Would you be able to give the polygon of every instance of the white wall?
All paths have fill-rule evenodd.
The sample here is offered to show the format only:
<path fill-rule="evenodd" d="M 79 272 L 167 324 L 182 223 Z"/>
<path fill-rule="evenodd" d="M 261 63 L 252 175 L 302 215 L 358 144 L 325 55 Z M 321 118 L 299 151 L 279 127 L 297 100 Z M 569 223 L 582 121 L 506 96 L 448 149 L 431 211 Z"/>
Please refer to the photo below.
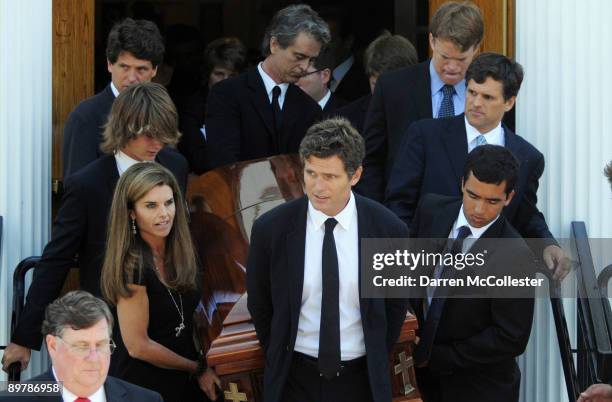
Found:
<path fill-rule="evenodd" d="M 608 71 L 612 63 L 612 53 L 610 45 L 612 38 L 612 2 L 605 0 L 516 0 L 516 58 L 525 68 L 525 76 L 517 107 L 517 132 L 543 152 L 546 159 L 546 168 L 540 184 L 539 206 L 546 216 L 551 231 L 559 238 L 569 238 L 570 222 L 574 220 L 585 220 L 590 237 L 612 237 L 612 200 L 609 186 L 602 174 L 605 163 L 612 159 L 612 137 L 611 132 L 612 102 L 607 89 L 612 85 L 612 76 Z M 523 379 L 522 400 L 527 401 L 558 401 L 567 399 L 554 326 L 548 301 L 541 300 L 537 303 L 533 331 L 526 358 L 522 361 Z M 575 331 L 575 300 L 565 299 L 570 331 Z"/>
<path fill-rule="evenodd" d="M 52 22 L 51 0 L 0 0 L 0 213 L 4 218 L 2 257 L 0 261 L 0 345 L 8 344 L 12 295 L 12 271 L 19 261 L 28 256 L 40 254 L 49 237 L 50 229 L 51 140 L 52 134 L 52 78 L 51 74 L 52 56 L 51 26 Z M 36 373 L 47 367 L 47 361 L 38 354 L 34 354 L 30 367 Z M 31 376 L 28 370 L 23 378 Z"/>

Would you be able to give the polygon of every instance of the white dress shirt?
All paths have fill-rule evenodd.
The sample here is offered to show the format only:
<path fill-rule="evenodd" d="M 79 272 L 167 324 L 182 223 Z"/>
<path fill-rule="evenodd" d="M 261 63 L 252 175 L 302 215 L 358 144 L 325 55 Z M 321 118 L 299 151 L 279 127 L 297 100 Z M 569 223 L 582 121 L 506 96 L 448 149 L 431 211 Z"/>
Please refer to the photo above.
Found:
<path fill-rule="evenodd" d="M 265 88 L 268 95 L 269 101 L 271 104 L 273 99 L 273 95 L 272 91 L 275 86 L 279 86 L 281 90 L 279 98 L 279 105 L 282 111 L 285 97 L 289 84 L 287 83 L 277 83 L 263 70 L 262 66 L 263 62 L 260 62 L 257 67 L 259 73 L 264 83 Z"/>
<path fill-rule="evenodd" d="M 328 101 L 330 100 L 332 92 L 329 90 L 328 90 L 325 96 L 318 101 L 318 103 L 321 109 L 323 110 L 325 107 Z"/>
<path fill-rule="evenodd" d="M 484 136 L 488 144 L 494 145 L 505 146 L 504 133 L 500 122 L 495 128 L 486 133 L 481 133 L 474 127 L 470 125 L 466 117 L 464 117 L 467 137 L 468 153 L 472 151 L 477 145 L 477 138 L 480 134 Z"/>
<path fill-rule="evenodd" d="M 499 215 L 489 223 L 483 227 L 477 228 L 471 226 L 467 220 L 465 216 L 463 204 L 462 204 L 457 217 L 448 237 L 453 239 L 457 238 L 459 233 L 459 229 L 463 226 L 468 226 L 471 231 L 471 235 L 467 236 L 463 243 L 462 253 L 466 253 L 471 247 L 476 240 L 480 238 L 489 227 L 494 224 L 499 217 Z"/>
<path fill-rule="evenodd" d="M 358 222 L 354 196 L 352 192 L 349 201 L 344 209 L 334 217 L 338 222 L 333 231 L 338 259 L 339 281 L 340 328 L 341 360 L 351 360 L 365 355 L 365 345 L 361 317 L 358 282 L 359 275 L 358 236 Z M 329 217 L 317 210 L 309 202 L 307 218 L 304 268 L 304 280 L 295 350 L 313 357 L 318 358 L 322 292 L 322 250 L 325 231 L 325 222 Z"/>
<path fill-rule="evenodd" d="M 118 90 L 112 81 L 111 81 L 110 85 L 111 89 L 112 92 L 115 97 L 115 98 L 119 95 L 119 91 Z"/>
<path fill-rule="evenodd" d="M 140 162 L 130 157 L 121 151 L 119 151 L 114 154 L 116 163 L 119 175 L 120 176 L 130 167 L 137 163 L 139 163 Z"/>
<path fill-rule="evenodd" d="M 92 402 L 106 402 L 106 398 L 103 384 L 97 391 L 90 396 L 80 396 L 82 397 L 86 397 Z M 79 397 L 71 392 L 66 387 L 62 386 L 62 398 L 64 402 L 73 402 Z M 52 372 L 55 380 L 59 382 L 56 375 L 54 368 L 52 366 Z"/>

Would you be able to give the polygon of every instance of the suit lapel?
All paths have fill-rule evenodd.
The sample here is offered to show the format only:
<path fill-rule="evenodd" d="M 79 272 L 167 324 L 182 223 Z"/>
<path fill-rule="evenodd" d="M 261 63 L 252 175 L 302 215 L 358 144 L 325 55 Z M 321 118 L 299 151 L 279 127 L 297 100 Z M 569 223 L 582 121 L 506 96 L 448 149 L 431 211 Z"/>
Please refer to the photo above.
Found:
<path fill-rule="evenodd" d="M 415 83 L 416 94 L 413 99 L 423 100 L 415 103 L 419 114 L 422 118 L 433 118 L 431 98 L 431 79 L 429 69 L 430 60 L 428 60 L 419 65 L 419 79 Z"/>
<path fill-rule="evenodd" d="M 521 155 L 521 146 L 515 134 L 507 128 L 502 125 L 502 129 L 504 130 L 504 137 L 505 147 L 509 149 L 518 159 Z"/>
<path fill-rule="evenodd" d="M 288 146 L 291 135 L 293 132 L 292 128 L 295 124 L 296 120 L 300 117 L 300 108 L 304 105 L 299 98 L 299 91 L 303 91 L 293 84 L 289 84 L 286 94 L 282 110 L 282 114 L 283 118 L 282 122 L 280 139 L 280 153 L 286 153 L 289 148 Z"/>
<path fill-rule="evenodd" d="M 467 158 L 468 151 L 467 136 L 465 128 L 464 115 L 462 114 L 452 118 L 441 120 L 444 125 L 444 129 L 441 134 L 443 143 L 450 162 L 458 182 L 460 184 L 463 173 L 463 169 Z"/>
<path fill-rule="evenodd" d="M 123 401 L 126 395 L 126 391 L 124 387 L 120 386 L 120 384 L 115 382 L 112 377 L 107 377 L 105 382 L 104 387 L 105 392 L 107 401 Z"/>
<path fill-rule="evenodd" d="M 256 66 L 247 71 L 247 83 L 250 90 L 249 97 L 255 109 L 260 116 L 269 134 L 271 139 L 275 132 L 274 125 L 274 119 L 271 104 L 262 79 Z"/>
<path fill-rule="evenodd" d="M 292 333 L 296 333 L 299 317 L 303 289 L 304 277 L 304 264 L 305 252 L 306 230 L 306 225 L 308 202 L 308 198 L 304 196 L 299 202 L 295 218 L 293 231 L 289 232 L 287 236 L 287 257 L 289 262 L 288 266 L 292 269 L 289 276 L 291 284 L 289 291 L 289 300 L 291 315 L 291 323 Z"/>
<path fill-rule="evenodd" d="M 117 164 L 114 155 L 106 155 L 103 160 L 104 162 L 104 171 L 108 173 L 105 175 L 106 185 L 108 190 L 111 195 L 111 200 L 118 180 L 119 178 L 119 174 Z"/>
<path fill-rule="evenodd" d="M 358 287 L 361 316 L 363 321 L 368 313 L 370 306 L 374 299 L 366 298 L 361 298 L 361 283 L 362 279 L 361 270 L 361 247 L 362 239 L 372 237 L 372 234 L 368 232 L 372 226 L 372 224 L 369 218 L 370 215 L 365 210 L 360 196 L 355 194 L 355 199 L 358 222 L 358 273 Z"/>

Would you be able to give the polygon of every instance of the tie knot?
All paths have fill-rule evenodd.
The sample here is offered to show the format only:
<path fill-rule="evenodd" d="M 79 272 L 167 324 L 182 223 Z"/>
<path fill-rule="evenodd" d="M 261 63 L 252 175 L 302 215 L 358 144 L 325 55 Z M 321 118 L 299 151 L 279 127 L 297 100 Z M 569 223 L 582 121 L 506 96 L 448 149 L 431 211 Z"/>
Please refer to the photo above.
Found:
<path fill-rule="evenodd" d="M 447 84 L 445 84 L 442 89 L 443 94 L 445 95 L 449 95 L 451 96 L 455 94 L 455 90 L 454 86 Z"/>
<path fill-rule="evenodd" d="M 483 134 L 481 134 L 476 137 L 476 146 L 480 146 L 488 144 L 487 143 L 487 141 Z"/>
<path fill-rule="evenodd" d="M 456 239 L 464 239 L 468 237 L 468 236 L 472 234 L 471 229 L 466 225 L 460 227 L 457 235 Z"/>
<path fill-rule="evenodd" d="M 281 93 L 281 88 L 278 86 L 274 86 L 272 90 L 273 98 L 278 99 Z"/>
<path fill-rule="evenodd" d="M 338 223 L 336 219 L 334 218 L 328 218 L 325 222 L 325 231 L 326 233 L 333 232 L 334 229 L 337 223 Z"/>
<path fill-rule="evenodd" d="M 74 402 L 90 402 L 90 399 L 82 397 L 78 397 Z"/>

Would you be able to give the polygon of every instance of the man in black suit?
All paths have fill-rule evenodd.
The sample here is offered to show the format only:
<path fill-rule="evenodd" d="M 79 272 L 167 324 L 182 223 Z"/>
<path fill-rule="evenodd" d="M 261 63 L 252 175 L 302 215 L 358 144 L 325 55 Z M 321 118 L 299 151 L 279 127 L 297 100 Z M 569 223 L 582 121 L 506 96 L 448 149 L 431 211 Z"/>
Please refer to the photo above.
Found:
<path fill-rule="evenodd" d="M 381 76 L 378 80 L 367 115 L 365 124 L 366 156 L 364 163 L 364 176 L 358 190 L 367 196 L 381 201 L 402 138 L 412 122 L 427 118 L 436 118 L 457 115 L 463 112 L 465 96 L 465 73 L 477 51 L 483 37 L 484 27 L 482 16 L 477 6 L 469 2 L 449 2 L 443 4 L 432 17 L 429 28 L 429 42 L 433 58 L 422 63 Z"/>
<path fill-rule="evenodd" d="M 544 157 L 538 150 L 525 140 L 512 132 L 502 124 L 503 114 L 513 107 L 523 78 L 523 70 L 519 64 L 502 55 L 491 53 L 482 53 L 471 63 L 466 75 L 467 84 L 465 114 L 451 118 L 421 120 L 412 125 L 403 139 L 389 181 L 386 193 L 385 204 L 410 226 L 419 200 L 424 194 L 433 193 L 454 196 L 461 194 L 461 173 L 468 153 L 479 145 L 485 143 L 506 146 L 520 161 L 520 171 L 515 195 L 504 211 L 504 215 L 524 238 L 540 238 L 541 242 L 532 244 L 536 257 L 541 258 L 554 273 L 555 280 L 563 278 L 569 270 L 570 264 L 562 249 L 557 244 L 549 230 L 543 215 L 537 208 L 537 192 L 539 181 L 544 169 Z"/>
<path fill-rule="evenodd" d="M 211 88 L 207 103 L 206 130 L 210 169 L 239 161 L 248 160 L 279 154 L 298 152 L 300 142 L 309 126 L 319 118 L 322 112 L 316 102 L 294 84 L 305 74 L 308 67 L 318 55 L 320 51 L 329 41 L 329 30 L 326 24 L 308 5 L 291 5 L 277 12 L 267 29 L 262 46 L 265 60 L 242 74 L 218 83 Z"/>
<path fill-rule="evenodd" d="M 253 226 L 247 268 L 248 307 L 259 339 L 265 351 L 264 398 L 267 402 L 346 401 L 391 401 L 388 355 L 397 339 L 406 314 L 407 304 L 403 299 L 366 299 L 360 297 L 359 250 L 360 239 L 370 237 L 407 237 L 407 227 L 380 204 L 352 193 L 351 188 L 359 181 L 364 150 L 363 139 L 344 118 L 324 120 L 310 128 L 300 147 L 300 156 L 304 164 L 305 196 L 278 207 L 259 218 Z"/>
<path fill-rule="evenodd" d="M 324 51 L 314 60 L 313 64 L 308 67 L 306 74 L 299 79 L 296 84 L 315 101 L 316 101 L 323 111 L 323 119 L 334 116 L 337 109 L 346 104 L 346 101 L 330 91 L 329 86 L 333 65 L 333 55 L 328 51 Z"/>
<path fill-rule="evenodd" d="M 80 287 L 96 295 L 100 295 L 100 277 L 105 249 L 107 221 L 115 186 L 120 175 L 132 165 L 141 161 L 157 161 L 174 173 L 183 191 L 185 191 L 188 171 L 187 161 L 176 151 L 164 147 L 178 143 L 179 136 L 177 112 L 165 88 L 159 84 L 149 82 L 130 86 L 121 93 L 113 104 L 105 130 L 102 148 L 106 154 L 67 179 L 61 207 L 57 214 L 50 241 L 45 247 L 40 262 L 36 265 L 23 312 L 2 359 L 4 371 L 12 362 L 21 361 L 22 370 L 26 368 L 30 358 L 30 349 L 39 349 L 41 344 L 40 326 L 42 321 L 45 307 L 60 294 L 65 279 L 74 264 L 74 258 L 78 259 Z"/>
<path fill-rule="evenodd" d="M 150 81 L 156 74 L 158 65 L 163 61 L 164 51 L 163 39 L 156 25 L 152 22 L 144 20 L 134 20 L 127 18 L 113 27 L 108 36 L 106 52 L 108 71 L 111 75 L 111 83 L 101 92 L 83 101 L 70 113 L 65 124 L 62 149 L 62 155 L 64 179 L 104 154 L 100 149 L 104 127 L 113 102 L 120 92 L 130 85 L 137 83 Z"/>
<path fill-rule="evenodd" d="M 363 135 L 364 122 L 374 89 L 379 76 L 384 73 L 397 70 L 418 63 L 418 58 L 416 50 L 411 42 L 407 39 L 400 35 L 392 35 L 386 31 L 370 43 L 366 49 L 364 55 L 364 65 L 370 87 L 370 93 L 338 109 L 337 114 L 348 119 L 358 132 Z"/>
<path fill-rule="evenodd" d="M 413 308 L 419 321 L 419 341 L 414 351 L 418 385 L 425 402 L 480 402 L 488 401 L 505 402 L 518 401 L 521 375 L 515 360 L 526 348 L 532 324 L 534 303 L 534 282 L 528 287 L 514 287 L 501 290 L 492 286 L 463 288 L 461 293 L 440 282 L 441 286 L 427 288 L 427 296 L 413 301 Z M 484 262 L 481 266 L 459 267 L 441 265 L 435 268 L 432 276 L 441 279 L 494 276 L 498 279 L 510 273 L 514 278 L 533 278 L 533 257 L 527 244 L 501 213 L 514 197 L 518 172 L 518 161 L 507 148 L 494 145 L 487 145 L 476 148 L 468 157 L 463 172 L 462 186 L 463 198 L 430 194 L 422 198 L 413 221 L 410 237 L 454 239 L 442 253 L 464 254 L 466 262 L 468 255 L 481 256 Z"/>
<path fill-rule="evenodd" d="M 144 401 L 161 402 L 162 398 L 158 393 L 109 376 L 108 372 L 111 354 L 115 347 L 112 337 L 113 329 L 113 317 L 105 302 L 84 291 L 72 291 L 51 303 L 46 309 L 42 332 L 53 364 L 50 370 L 27 381 L 31 383 L 45 383 L 51 386 L 57 383 L 60 395 L 56 393 L 53 399 L 44 395 L 29 397 L 14 396 L 7 401 L 53 401 L 64 402 L 99 401 L 104 400 L 108 401 L 137 402 Z"/>

